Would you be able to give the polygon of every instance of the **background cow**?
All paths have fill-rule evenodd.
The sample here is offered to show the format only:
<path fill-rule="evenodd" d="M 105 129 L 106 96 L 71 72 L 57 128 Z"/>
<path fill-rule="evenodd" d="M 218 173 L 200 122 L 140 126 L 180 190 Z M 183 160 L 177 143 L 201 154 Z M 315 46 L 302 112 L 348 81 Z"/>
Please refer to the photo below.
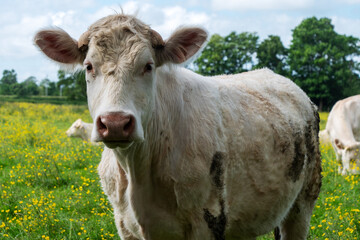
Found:
<path fill-rule="evenodd" d="M 82 119 L 77 119 L 72 125 L 66 132 L 67 136 L 70 137 L 78 137 L 85 141 L 90 141 L 91 139 L 91 133 L 93 129 L 93 124 L 91 123 L 86 123 L 81 120 Z"/>
<path fill-rule="evenodd" d="M 329 114 L 326 129 L 329 134 L 331 141 L 333 147 L 335 151 L 337 159 L 340 165 L 339 168 L 339 173 L 344 175 L 348 173 L 359 173 L 360 161 L 360 153 L 359 155 L 360 146 L 360 95 L 356 95 L 339 101 L 335 104 Z"/>
<path fill-rule="evenodd" d="M 88 102 L 91 115 L 94 120 L 92 140 L 104 142 L 106 146 L 98 169 L 104 191 L 108 196 L 114 209 L 115 222 L 121 239 L 216 239 L 253 239 L 279 226 L 276 236 L 285 239 L 306 239 L 313 207 L 320 191 L 321 179 L 321 162 L 318 141 L 319 119 L 316 109 L 304 92 L 291 81 L 266 69 L 236 75 L 204 77 L 174 64 L 183 64 L 202 47 L 207 37 L 206 31 L 197 27 L 177 29 L 165 42 L 157 32 L 136 18 L 128 15 L 119 14 L 106 17 L 97 21 L 76 41 L 59 28 L 40 31 L 35 37 L 35 42 L 46 55 L 57 62 L 68 64 L 84 64 L 86 71 Z"/>

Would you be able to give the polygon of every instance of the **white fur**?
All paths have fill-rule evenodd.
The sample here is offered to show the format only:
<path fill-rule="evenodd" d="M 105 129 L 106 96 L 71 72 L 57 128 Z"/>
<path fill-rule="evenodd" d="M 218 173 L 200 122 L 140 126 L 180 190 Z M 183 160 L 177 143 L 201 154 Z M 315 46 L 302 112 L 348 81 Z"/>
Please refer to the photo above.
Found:
<path fill-rule="evenodd" d="M 360 165 L 360 156 L 359 152 L 360 148 L 360 95 L 356 95 L 339 101 L 336 103 L 330 112 L 327 123 L 326 129 L 329 134 L 331 141 L 333 147 L 336 154 L 337 159 L 340 165 L 339 168 L 339 172 L 343 175 L 350 173 L 358 174 Z"/>

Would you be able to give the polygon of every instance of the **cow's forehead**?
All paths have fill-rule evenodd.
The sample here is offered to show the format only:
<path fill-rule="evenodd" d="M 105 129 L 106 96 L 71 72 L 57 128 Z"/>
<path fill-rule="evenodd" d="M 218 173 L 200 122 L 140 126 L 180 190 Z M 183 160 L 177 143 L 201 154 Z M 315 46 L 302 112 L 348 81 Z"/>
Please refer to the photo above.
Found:
<path fill-rule="evenodd" d="M 92 46 L 98 49 L 99 54 L 103 56 L 105 61 L 113 58 L 117 58 L 122 55 L 126 55 L 127 58 L 132 58 L 135 56 L 129 56 L 135 54 L 138 49 L 149 46 L 149 35 L 150 27 L 134 17 L 125 15 L 112 15 L 99 20 L 89 27 L 91 47 Z"/>
<path fill-rule="evenodd" d="M 106 17 L 100 19 L 94 23 L 88 29 L 95 32 L 101 29 L 108 29 L 113 27 L 122 26 L 126 26 L 130 29 L 139 32 L 145 33 L 150 29 L 148 25 L 144 23 L 140 20 L 130 15 L 117 14 L 115 15 L 110 15 Z"/>

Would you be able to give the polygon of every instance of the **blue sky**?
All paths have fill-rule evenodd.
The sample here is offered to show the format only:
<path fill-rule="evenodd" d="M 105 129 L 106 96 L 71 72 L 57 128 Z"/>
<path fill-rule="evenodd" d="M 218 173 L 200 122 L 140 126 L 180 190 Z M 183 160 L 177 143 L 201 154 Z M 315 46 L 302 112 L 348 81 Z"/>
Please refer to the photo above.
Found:
<path fill-rule="evenodd" d="M 114 12 L 120 12 L 120 5 L 126 14 L 132 14 L 137 13 L 138 17 L 157 31 L 166 39 L 174 29 L 182 25 L 199 25 L 205 27 L 211 34 L 218 33 L 223 36 L 235 31 L 239 33 L 244 31 L 255 32 L 260 36 L 260 41 L 271 34 L 280 36 L 283 43 L 288 47 L 291 42 L 292 30 L 305 18 L 315 16 L 319 18 L 326 17 L 331 19 L 336 31 L 341 34 L 351 35 L 360 38 L 360 0 L 226 0 L 176 0 L 172 1 L 158 0 L 128 1 L 120 0 L 116 1 L 84 0 L 37 0 L 33 1 L 15 0 L 2 0 L 0 10 L 0 69 L 1 73 L 6 69 L 14 69 L 17 73 L 19 83 L 30 76 L 34 76 L 40 81 L 47 77 L 53 81 L 57 80 L 58 65 L 46 58 L 33 44 L 32 40 L 36 31 L 44 27 L 55 26 L 61 27 L 76 39 L 84 32 L 89 25 L 98 19 Z"/>

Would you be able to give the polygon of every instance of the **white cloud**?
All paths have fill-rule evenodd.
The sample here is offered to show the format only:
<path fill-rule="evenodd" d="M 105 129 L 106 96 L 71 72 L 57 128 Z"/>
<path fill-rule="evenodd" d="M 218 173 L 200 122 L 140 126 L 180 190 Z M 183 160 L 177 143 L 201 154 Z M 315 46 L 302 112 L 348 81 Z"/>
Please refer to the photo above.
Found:
<path fill-rule="evenodd" d="M 337 2 L 341 3 L 354 4 L 360 4 L 360 0 L 337 0 Z"/>
<path fill-rule="evenodd" d="M 31 56 L 35 54 L 35 49 L 33 46 L 32 41 L 33 35 L 38 28 L 38 26 L 45 26 L 49 21 L 49 16 L 22 16 L 19 21 L 9 24 L 0 26 L 1 37 L 0 38 L 0 45 L 2 46 L 0 49 L 0 55 L 2 56 L 17 57 L 21 58 Z"/>
<path fill-rule="evenodd" d="M 228 1 L 220 0 L 212 0 L 212 6 L 214 10 L 236 10 L 240 11 L 253 10 L 281 10 L 288 9 L 286 10 L 302 9 L 306 8 L 312 5 L 316 0 L 300 0 L 296 1 L 286 0 L 226 0 Z"/>
<path fill-rule="evenodd" d="M 358 27 L 353 27 L 356 26 L 360 26 L 360 18 L 355 19 L 351 18 L 341 17 L 337 16 L 334 16 L 330 17 L 332 20 L 332 24 L 334 25 L 336 33 L 342 34 L 355 36 L 359 38 L 360 36 L 360 28 Z"/>
<path fill-rule="evenodd" d="M 57 26 L 68 25 L 74 22 L 74 17 L 75 11 L 71 10 L 68 11 L 64 12 L 63 11 L 59 12 L 56 13 L 51 16 L 51 24 Z"/>
<path fill-rule="evenodd" d="M 177 6 L 170 7 L 164 7 L 161 11 L 163 21 L 157 23 L 151 26 L 161 34 L 165 38 L 169 37 L 174 30 L 180 26 L 189 25 L 199 25 L 205 27 L 209 27 L 210 17 L 206 13 L 202 12 L 189 11 L 183 7 Z"/>

